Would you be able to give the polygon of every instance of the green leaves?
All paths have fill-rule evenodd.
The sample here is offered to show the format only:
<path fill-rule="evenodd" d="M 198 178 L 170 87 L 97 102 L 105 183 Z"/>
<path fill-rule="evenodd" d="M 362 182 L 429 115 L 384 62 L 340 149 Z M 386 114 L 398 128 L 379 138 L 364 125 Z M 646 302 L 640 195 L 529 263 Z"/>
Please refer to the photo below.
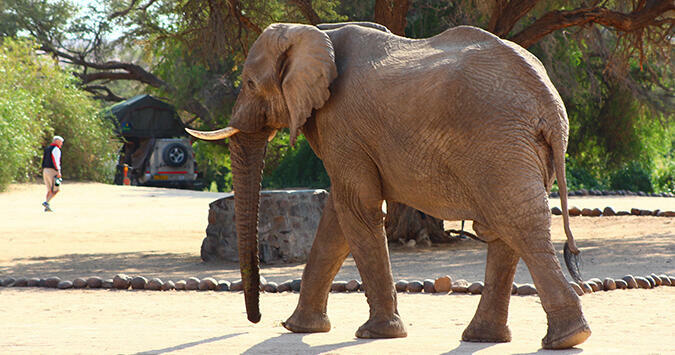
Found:
<path fill-rule="evenodd" d="M 26 181 L 39 176 L 42 153 L 42 147 L 51 143 L 51 139 L 54 134 L 62 135 L 66 140 L 63 150 L 62 162 L 64 176 L 68 179 L 82 179 L 104 181 L 111 179 L 114 171 L 114 157 L 118 145 L 114 137 L 111 124 L 98 115 L 100 107 L 89 95 L 75 87 L 76 79 L 57 65 L 50 57 L 36 55 L 34 43 L 4 38 L 0 43 L 0 117 L 0 165 L 0 192 L 12 181 Z"/>

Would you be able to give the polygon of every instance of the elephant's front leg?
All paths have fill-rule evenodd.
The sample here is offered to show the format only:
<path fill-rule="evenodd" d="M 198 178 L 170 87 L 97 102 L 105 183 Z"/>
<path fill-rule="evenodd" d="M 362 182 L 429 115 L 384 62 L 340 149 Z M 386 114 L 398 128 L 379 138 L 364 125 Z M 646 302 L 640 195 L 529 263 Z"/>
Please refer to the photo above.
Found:
<path fill-rule="evenodd" d="M 405 327 L 398 313 L 396 294 L 394 287 L 383 220 L 384 216 L 381 209 L 382 200 L 370 194 L 380 189 L 368 187 L 363 190 L 345 190 L 338 188 L 333 189 L 335 205 L 341 225 L 347 239 L 351 252 L 363 281 L 363 285 L 370 309 L 369 320 L 357 330 L 356 336 L 360 338 L 391 338 L 408 336 Z"/>
<path fill-rule="evenodd" d="M 303 273 L 299 302 L 294 312 L 283 325 L 288 330 L 299 333 L 326 332 L 330 330 L 331 326 L 326 311 L 328 295 L 334 278 L 349 253 L 349 248 L 338 222 L 331 195 L 326 202 L 316 236 L 311 249 L 308 261 Z"/>
<path fill-rule="evenodd" d="M 477 310 L 473 319 L 462 335 L 462 340 L 476 342 L 509 342 L 511 338 L 510 330 L 507 325 L 508 309 L 514 276 L 519 258 L 511 248 L 503 240 L 498 239 L 488 243 L 487 260 L 485 278 L 485 284 Z M 481 229 L 474 222 L 474 227 L 481 237 Z"/>

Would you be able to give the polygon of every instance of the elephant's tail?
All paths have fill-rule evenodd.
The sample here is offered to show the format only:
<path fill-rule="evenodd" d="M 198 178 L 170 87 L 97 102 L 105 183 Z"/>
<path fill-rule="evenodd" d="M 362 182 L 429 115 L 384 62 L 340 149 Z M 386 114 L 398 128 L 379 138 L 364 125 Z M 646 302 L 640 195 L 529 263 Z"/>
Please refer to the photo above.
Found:
<path fill-rule="evenodd" d="M 565 155 L 567 140 L 564 134 L 568 131 L 565 129 L 558 129 L 551 133 L 549 143 L 553 151 L 554 167 L 558 184 L 564 228 L 567 239 L 564 249 L 564 259 L 569 272 L 573 279 L 578 282 L 582 281 L 579 269 L 579 257 L 580 251 L 577 247 L 571 230 L 569 224 L 569 218 L 568 201 L 565 164 Z"/>

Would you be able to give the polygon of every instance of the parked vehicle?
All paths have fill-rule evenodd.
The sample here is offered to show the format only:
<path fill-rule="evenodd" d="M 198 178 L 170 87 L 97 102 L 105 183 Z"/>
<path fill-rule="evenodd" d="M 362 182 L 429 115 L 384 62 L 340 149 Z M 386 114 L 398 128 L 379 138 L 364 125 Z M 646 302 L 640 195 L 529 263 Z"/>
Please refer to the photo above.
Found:
<path fill-rule="evenodd" d="M 125 176 L 125 166 L 127 170 L 126 175 L 131 185 L 137 185 L 192 188 L 200 188 L 203 183 L 199 180 L 191 142 L 184 130 L 184 126 L 177 113 L 170 105 L 149 95 L 142 95 L 112 106 L 109 111 L 111 117 L 116 123 L 119 135 L 123 143 L 120 153 L 114 183 L 123 185 Z"/>

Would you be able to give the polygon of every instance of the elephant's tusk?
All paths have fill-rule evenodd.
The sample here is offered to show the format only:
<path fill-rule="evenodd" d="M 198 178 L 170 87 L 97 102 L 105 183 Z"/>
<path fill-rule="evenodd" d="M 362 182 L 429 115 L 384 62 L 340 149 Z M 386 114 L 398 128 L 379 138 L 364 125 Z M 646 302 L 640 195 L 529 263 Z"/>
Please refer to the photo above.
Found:
<path fill-rule="evenodd" d="M 276 130 L 274 130 L 269 134 L 268 138 L 268 142 L 271 142 L 274 138 L 276 135 L 278 130 L 274 129 Z"/>
<path fill-rule="evenodd" d="M 199 131 L 186 128 L 185 129 L 189 134 L 197 138 L 205 140 L 219 140 L 231 137 L 232 136 L 240 131 L 239 129 L 227 126 L 229 127 L 214 131 Z"/>

